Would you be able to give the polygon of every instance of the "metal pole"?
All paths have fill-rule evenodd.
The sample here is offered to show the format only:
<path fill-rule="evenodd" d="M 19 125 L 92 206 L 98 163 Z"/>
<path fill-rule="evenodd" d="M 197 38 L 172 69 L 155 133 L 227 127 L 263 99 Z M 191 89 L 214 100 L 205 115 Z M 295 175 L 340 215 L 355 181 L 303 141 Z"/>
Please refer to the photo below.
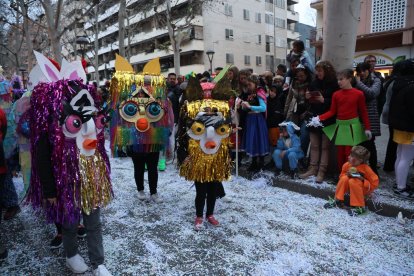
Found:
<path fill-rule="evenodd" d="M 239 173 L 238 168 L 239 170 L 238 164 L 239 152 L 238 139 L 239 141 L 238 133 L 238 129 L 239 125 L 237 120 L 236 127 L 236 159 L 235 157 L 236 163 L 236 183 L 238 184 Z"/>

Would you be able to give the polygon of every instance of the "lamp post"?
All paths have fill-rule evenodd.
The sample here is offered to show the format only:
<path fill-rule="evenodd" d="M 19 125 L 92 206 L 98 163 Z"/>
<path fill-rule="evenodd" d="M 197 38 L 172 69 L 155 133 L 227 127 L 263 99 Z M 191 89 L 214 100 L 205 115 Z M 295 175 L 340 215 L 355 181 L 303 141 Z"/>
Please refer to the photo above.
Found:
<path fill-rule="evenodd" d="M 22 76 L 23 88 L 26 89 L 27 89 L 27 80 L 25 74 L 27 72 L 25 68 L 20 68 L 19 71 L 21 72 Z"/>
<path fill-rule="evenodd" d="M 83 60 L 85 55 L 86 49 L 86 45 L 90 43 L 89 42 L 88 38 L 84 36 L 79 36 L 81 37 L 77 37 L 76 42 L 77 45 L 78 43 L 81 52 L 82 58 Z"/>
<path fill-rule="evenodd" d="M 206 54 L 210 63 L 210 74 L 212 74 L 212 63 L 215 52 L 213 50 L 209 50 L 205 52 L 207 53 Z"/>

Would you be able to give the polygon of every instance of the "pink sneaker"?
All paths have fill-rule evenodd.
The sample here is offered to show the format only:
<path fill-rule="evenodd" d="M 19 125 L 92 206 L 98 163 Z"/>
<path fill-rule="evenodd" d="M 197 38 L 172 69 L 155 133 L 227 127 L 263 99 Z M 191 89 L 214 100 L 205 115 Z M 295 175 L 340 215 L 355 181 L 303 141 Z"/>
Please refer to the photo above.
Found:
<path fill-rule="evenodd" d="M 217 221 L 213 215 L 211 215 L 207 217 L 207 220 L 211 225 L 216 227 L 220 225 L 218 221 Z"/>
<path fill-rule="evenodd" d="M 198 231 L 203 229 L 203 218 L 201 217 L 196 217 L 194 227 L 195 230 Z"/>

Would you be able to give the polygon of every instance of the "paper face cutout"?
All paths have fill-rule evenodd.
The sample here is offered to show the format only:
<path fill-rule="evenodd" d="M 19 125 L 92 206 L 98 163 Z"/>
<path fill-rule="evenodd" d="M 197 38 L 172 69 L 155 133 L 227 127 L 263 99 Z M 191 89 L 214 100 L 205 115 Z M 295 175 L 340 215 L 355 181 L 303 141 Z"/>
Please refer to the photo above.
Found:
<path fill-rule="evenodd" d="M 79 150 L 82 155 L 89 156 L 93 155 L 95 152 L 97 144 L 97 134 L 104 128 L 105 124 L 103 115 L 97 115 L 97 111 L 93 99 L 90 94 L 86 89 L 82 89 L 69 103 L 64 103 L 65 118 L 62 127 L 63 132 L 66 137 L 76 139 L 76 143 Z"/>
<path fill-rule="evenodd" d="M 220 112 L 211 113 L 203 112 L 199 112 L 195 119 L 193 123 L 189 129 L 188 127 L 187 134 L 193 139 L 199 141 L 200 147 L 204 153 L 209 154 L 215 154 L 220 147 L 222 139 L 227 138 L 230 134 L 231 129 L 229 124 L 227 124 L 224 118 Z"/>
<path fill-rule="evenodd" d="M 119 111 L 121 117 L 127 122 L 134 123 L 137 130 L 141 132 L 147 131 L 150 127 L 150 123 L 156 122 L 162 119 L 165 113 L 164 109 L 161 103 L 157 101 L 153 98 L 137 98 L 135 97 L 124 101 L 120 104 Z"/>

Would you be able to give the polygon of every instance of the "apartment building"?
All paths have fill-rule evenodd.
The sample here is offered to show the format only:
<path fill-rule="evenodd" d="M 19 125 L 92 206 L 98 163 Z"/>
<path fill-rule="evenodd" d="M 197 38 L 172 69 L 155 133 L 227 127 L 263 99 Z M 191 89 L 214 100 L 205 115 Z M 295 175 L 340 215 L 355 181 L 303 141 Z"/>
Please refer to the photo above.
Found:
<path fill-rule="evenodd" d="M 414 0 L 361 0 L 360 16 L 357 33 L 357 39 L 354 60 L 354 65 L 363 61 L 365 56 L 369 54 L 376 56 L 377 61 L 376 70 L 381 72 L 385 76 L 391 73 L 392 66 L 396 61 L 410 58 L 414 58 L 414 40 L 413 36 L 414 28 Z M 321 58 L 323 39 L 323 26 L 324 4 L 324 0 L 312 0 L 311 7 L 317 10 L 317 29 L 312 39 L 312 44 L 317 48 L 316 53 L 317 59 Z"/>
<path fill-rule="evenodd" d="M 212 63 L 213 68 L 230 64 L 234 64 L 240 68 L 251 68 L 258 73 L 267 70 L 274 70 L 278 63 L 285 63 L 285 58 L 291 42 L 299 37 L 299 33 L 294 28 L 300 16 L 294 10 L 294 6 L 299 1 L 291 0 L 226 0 L 216 2 L 211 5 L 205 6 L 195 15 L 180 48 L 181 75 L 191 72 L 202 72 L 210 69 L 210 64 L 206 52 L 214 51 Z M 173 53 L 169 42 L 168 29 L 157 21 L 155 9 L 160 12 L 162 5 L 143 11 L 141 0 L 128 0 L 127 5 L 127 17 L 125 21 L 126 37 L 124 41 L 126 48 L 126 55 L 136 71 L 140 71 L 148 60 L 159 57 L 163 74 L 174 71 Z M 95 21 L 89 20 L 85 21 L 84 29 L 92 45 L 98 36 L 99 48 L 97 52 L 99 59 L 99 79 L 101 83 L 110 78 L 110 71 L 114 66 L 115 53 L 119 52 L 118 32 L 119 32 L 118 20 L 119 0 L 105 1 L 105 7 L 101 7 Z M 189 0 L 173 1 L 172 13 L 176 20 L 188 10 Z M 95 56 L 95 51 L 91 50 L 85 54 L 91 59 Z M 94 34 L 94 27 L 99 23 L 99 34 Z M 89 67 L 88 72 L 93 73 L 96 69 Z"/>

